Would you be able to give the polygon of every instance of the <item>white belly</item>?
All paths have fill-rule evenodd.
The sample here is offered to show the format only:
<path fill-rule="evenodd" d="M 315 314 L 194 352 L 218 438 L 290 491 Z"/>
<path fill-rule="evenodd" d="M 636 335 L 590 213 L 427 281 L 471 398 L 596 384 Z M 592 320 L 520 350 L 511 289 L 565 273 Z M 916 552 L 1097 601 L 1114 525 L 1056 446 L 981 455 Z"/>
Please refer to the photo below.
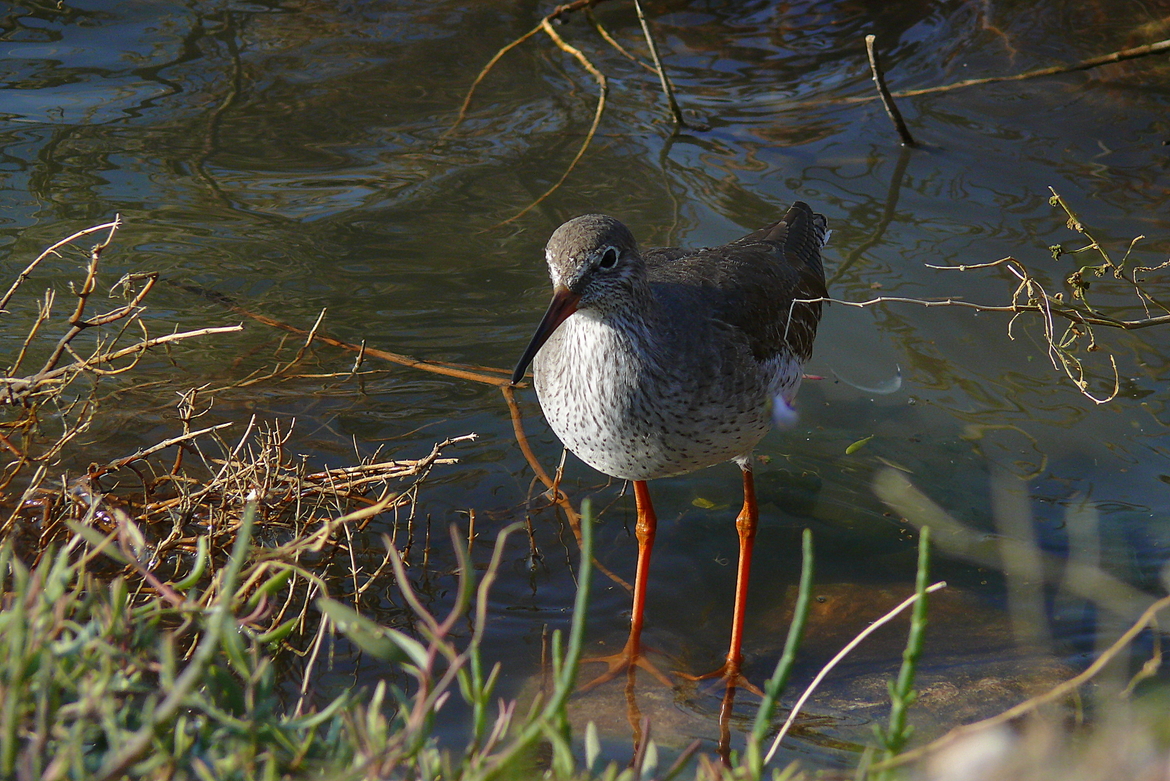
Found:
<path fill-rule="evenodd" d="M 769 430 L 772 398 L 778 391 L 788 398 L 794 395 L 801 376 L 800 365 L 764 367 L 741 355 L 727 363 L 741 370 L 728 372 L 718 356 L 696 357 L 691 349 L 672 354 L 671 346 L 659 343 L 654 354 L 637 347 L 645 335 L 638 325 L 627 324 L 617 330 L 594 313 L 578 311 L 561 325 L 534 359 L 535 387 L 543 410 L 554 432 L 575 455 L 603 473 L 623 479 L 642 480 L 681 474 L 747 455 Z"/>

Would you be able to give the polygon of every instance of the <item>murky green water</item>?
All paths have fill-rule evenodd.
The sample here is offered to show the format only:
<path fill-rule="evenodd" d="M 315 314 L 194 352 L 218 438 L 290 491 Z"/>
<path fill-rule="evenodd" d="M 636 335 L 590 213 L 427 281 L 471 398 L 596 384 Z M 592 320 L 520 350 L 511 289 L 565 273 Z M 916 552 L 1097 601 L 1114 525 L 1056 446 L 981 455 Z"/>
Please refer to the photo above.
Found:
<path fill-rule="evenodd" d="M 671 138 L 655 77 L 606 46 L 580 14 L 557 29 L 610 77 L 609 103 L 596 139 L 562 187 L 525 216 L 499 228 L 559 178 L 586 134 L 598 92 L 590 76 L 541 34 L 514 50 L 484 80 L 461 127 L 450 132 L 469 84 L 498 49 L 533 27 L 548 7 L 529 3 L 15 3 L 0 21 L 0 242 L 9 278 L 47 244 L 117 213 L 126 223 L 106 261 L 108 275 L 153 269 L 172 282 L 153 293 L 147 320 L 161 330 L 237 323 L 241 318 L 181 287 L 191 284 L 229 294 L 252 310 L 306 328 L 326 308 L 325 330 L 338 338 L 431 359 L 511 367 L 547 301 L 542 245 L 559 222 L 584 211 L 610 212 L 630 225 L 643 244 L 720 244 L 768 222 L 797 197 L 826 215 L 834 232 L 825 258 L 833 297 L 854 302 L 880 295 L 1008 303 L 1017 283 L 1004 269 L 941 271 L 932 268 L 1018 257 L 1053 294 L 1084 254 L 1052 260 L 1048 245 L 1082 246 L 1047 199 L 1053 186 L 1116 257 L 1141 233 L 1130 262 L 1154 268 L 1170 253 L 1170 65 L 1163 56 L 1078 73 L 907 98 L 899 102 L 922 149 L 901 151 L 889 122 L 872 95 L 862 36 L 875 33 L 895 91 L 1070 62 L 1167 37 L 1166 20 L 1138 5 L 1111 13 L 1091 3 L 695 3 L 648 6 L 683 108 L 709 128 Z M 1120 394 L 1104 406 L 1086 399 L 1048 360 L 1041 319 L 1006 315 L 893 303 L 864 309 L 828 307 L 809 372 L 826 377 L 801 389 L 799 427 L 765 439 L 758 478 L 764 511 L 747 633 L 749 678 L 762 681 L 775 663 L 798 565 L 799 529 L 815 530 L 821 587 L 842 614 L 828 613 L 796 674 L 802 684 L 846 638 L 889 606 L 874 594 L 905 594 L 913 575 L 913 534 L 872 492 L 874 474 L 892 465 L 952 514 L 996 543 L 991 476 L 1030 507 L 1039 544 L 1055 557 L 1086 556 L 1139 593 L 1162 594 L 1168 494 L 1166 360 L 1170 330 L 1096 331 L 1101 352 L 1084 354 L 1091 393 L 1108 395 L 1116 356 Z M 209 420 L 297 419 L 292 449 L 335 466 L 385 445 L 404 457 L 423 456 L 438 439 L 476 431 L 479 441 L 459 448 L 460 466 L 436 471 L 419 505 L 438 529 L 475 509 L 482 557 L 497 529 L 530 513 L 543 558 L 534 568 L 518 543 L 496 588 L 490 657 L 507 661 L 503 689 L 515 694 L 539 665 L 542 629 L 567 625 L 576 548 L 561 518 L 537 499 L 498 390 L 393 367 L 364 381 L 277 381 L 222 393 Z M 646 635 L 678 668 L 703 672 L 724 653 L 735 560 L 736 468 L 729 465 L 653 484 L 660 520 Z M 267 364 L 281 335 L 248 320 L 243 333 L 176 349 L 177 365 L 153 358 L 160 384 L 131 391 L 86 434 L 92 453 L 124 454 L 175 431 L 174 391 L 206 383 L 222 387 Z M 943 611 L 935 628 L 940 676 L 984 675 L 988 661 L 1017 653 L 1005 613 L 1005 579 L 994 566 L 942 556 L 937 571 L 983 619 L 971 633 L 965 610 Z M 632 499 L 570 456 L 563 486 L 607 508 L 599 524 L 600 561 L 633 577 Z M 1042 593 L 1052 645 L 1039 656 L 1078 664 L 1097 636 L 1090 602 L 1060 585 L 1059 571 Z M 820 706 L 829 726 L 796 737 L 796 753 L 833 764 L 881 709 L 850 709 L 848 689 Z M 715 717 L 709 697 L 647 692 L 644 713 L 690 737 L 712 737 Z M 622 642 L 629 596 L 604 580 L 597 585 L 589 636 L 599 645 Z M 643 53 L 637 20 L 625 2 L 602 4 L 597 17 L 628 48 Z M 1096 303 L 1112 315 L 1145 316 L 1124 283 L 1092 280 Z M 897 636 L 853 658 L 855 676 L 884 677 L 897 667 Z M 522 397 L 536 454 L 551 469 L 561 454 L 529 391 Z M 75 260 L 47 265 L 35 283 L 74 278 Z M 30 314 L 15 311 L 0 323 L 8 340 L 24 335 Z M 322 348 L 316 354 L 326 371 L 346 371 L 353 358 Z M 1170 298 L 1169 275 L 1151 271 L 1146 290 Z M 1045 666 L 1025 654 L 1004 680 Z M 427 593 L 441 607 L 450 584 L 440 575 Z M 972 633 L 963 655 L 947 651 L 947 637 Z M 320 686 L 353 683 L 348 662 Z M 374 680 L 378 666 L 358 661 L 357 680 Z M 827 736 L 857 722 L 843 748 Z M 1115 607 L 1120 621 L 1141 601 Z"/>

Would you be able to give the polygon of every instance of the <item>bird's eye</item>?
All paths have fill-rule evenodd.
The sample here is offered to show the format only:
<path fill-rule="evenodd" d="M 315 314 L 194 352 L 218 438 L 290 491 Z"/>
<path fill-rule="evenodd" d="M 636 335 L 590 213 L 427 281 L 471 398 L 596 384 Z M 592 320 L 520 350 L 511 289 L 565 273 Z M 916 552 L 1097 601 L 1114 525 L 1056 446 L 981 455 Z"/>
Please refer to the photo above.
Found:
<path fill-rule="evenodd" d="M 603 269 L 611 269 L 616 266 L 618 259 L 618 253 L 615 247 L 610 247 L 606 249 L 598 263 L 598 268 Z"/>

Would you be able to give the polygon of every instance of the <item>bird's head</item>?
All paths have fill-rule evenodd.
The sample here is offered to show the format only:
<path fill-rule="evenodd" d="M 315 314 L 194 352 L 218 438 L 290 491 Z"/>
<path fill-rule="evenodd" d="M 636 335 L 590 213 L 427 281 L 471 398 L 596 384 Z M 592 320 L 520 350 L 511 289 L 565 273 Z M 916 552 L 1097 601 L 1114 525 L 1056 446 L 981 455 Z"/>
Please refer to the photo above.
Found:
<path fill-rule="evenodd" d="M 623 291 L 629 291 L 645 277 L 645 268 L 634 237 L 626 226 L 614 218 L 600 214 L 589 214 L 574 218 L 560 226 L 549 239 L 545 252 L 554 291 L 563 288 L 577 298 L 577 308 L 607 308 L 607 301 L 623 298 Z"/>
<path fill-rule="evenodd" d="M 535 355 L 560 324 L 579 309 L 606 311 L 620 307 L 629 301 L 633 292 L 645 282 L 645 265 L 633 236 L 626 226 L 614 218 L 599 214 L 589 214 L 577 217 L 561 225 L 552 235 L 547 243 L 545 253 L 554 290 L 552 301 L 515 370 L 512 382 L 518 382 Z"/>

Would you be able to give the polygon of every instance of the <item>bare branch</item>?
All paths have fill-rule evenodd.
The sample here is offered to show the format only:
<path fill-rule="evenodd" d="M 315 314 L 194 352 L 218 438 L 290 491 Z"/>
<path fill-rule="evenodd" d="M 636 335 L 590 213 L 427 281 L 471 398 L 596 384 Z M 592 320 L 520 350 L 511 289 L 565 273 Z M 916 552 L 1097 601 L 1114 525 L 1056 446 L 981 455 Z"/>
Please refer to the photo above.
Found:
<path fill-rule="evenodd" d="M 902 146 L 913 147 L 918 146 L 909 131 L 897 106 L 886 85 L 884 76 L 875 46 L 876 36 L 872 35 L 865 35 L 865 41 L 866 49 L 873 79 L 886 112 L 893 124 L 901 140 Z"/>
<path fill-rule="evenodd" d="M 233 326 L 211 327 L 170 334 L 145 340 L 136 344 L 110 352 L 101 352 L 87 359 L 83 359 L 47 372 L 24 378 L 0 377 L 0 386 L 3 390 L 0 400 L 0 405 L 15 403 L 46 386 L 66 382 L 70 375 L 92 370 L 101 365 L 139 354 L 155 347 L 187 339 L 218 334 L 237 332 L 243 330 L 241 325 Z M 66 349 L 62 346 L 62 353 Z"/>
<path fill-rule="evenodd" d="M 614 39 L 597 18 L 591 7 L 586 7 L 586 16 L 595 29 L 602 38 L 624 57 L 652 73 L 658 74 L 655 67 L 637 57 L 622 46 L 621 43 Z"/>
<path fill-rule="evenodd" d="M 1148 56 L 1170 53 L 1170 38 L 1150 44 L 1122 50 L 1090 58 L 1072 64 L 1051 66 L 1016 74 L 975 78 L 938 86 L 896 91 L 890 94 L 896 98 L 914 97 L 921 95 L 943 93 L 975 86 L 1006 82 L 1021 81 L 1092 69 L 1101 66 Z M 880 98 L 873 95 L 866 95 L 830 100 L 820 100 L 804 101 L 796 105 L 814 106 L 819 105 L 851 105 L 871 102 Z"/>
<path fill-rule="evenodd" d="M 481 70 L 470 87 L 459 110 L 455 121 L 449 129 L 442 136 L 447 137 L 456 130 L 465 118 L 476 90 L 479 85 L 498 62 L 511 50 L 526 41 L 540 31 L 542 25 L 538 25 L 500 49 Z"/>
<path fill-rule="evenodd" d="M 497 228 L 515 221 L 541 203 L 560 187 L 574 169 L 591 143 L 598 127 L 605 107 L 608 90 L 608 83 L 605 75 L 595 68 L 582 52 L 565 42 L 546 18 L 541 24 L 541 28 L 554 42 L 558 47 L 578 60 L 587 71 L 593 75 L 599 86 L 598 102 L 593 121 L 579 150 L 559 179 L 533 202 L 513 216 L 496 224 L 493 228 Z"/>
<path fill-rule="evenodd" d="M 676 132 L 680 128 L 689 127 L 683 116 L 672 87 L 658 52 L 657 46 L 639 0 L 633 0 L 636 12 L 654 64 L 654 68 L 657 74 L 673 120 Z"/>
<path fill-rule="evenodd" d="M 99 246 L 104 247 L 109 244 L 121 223 L 120 218 L 116 216 L 114 221 L 87 228 L 55 243 L 45 250 L 21 272 L 0 301 L 0 312 L 4 312 L 14 293 L 42 261 L 51 254 L 57 254 L 57 250 L 82 237 L 104 230 L 108 229 L 109 233 L 105 240 Z"/>
<path fill-rule="evenodd" d="M 144 459 L 153 454 L 173 445 L 188 441 L 213 431 L 229 427 L 234 424 L 228 423 L 223 423 L 195 431 L 187 432 L 179 436 L 173 437 L 114 461 L 91 472 L 89 477 L 93 478 L 108 472 L 118 470 L 135 461 Z"/>

